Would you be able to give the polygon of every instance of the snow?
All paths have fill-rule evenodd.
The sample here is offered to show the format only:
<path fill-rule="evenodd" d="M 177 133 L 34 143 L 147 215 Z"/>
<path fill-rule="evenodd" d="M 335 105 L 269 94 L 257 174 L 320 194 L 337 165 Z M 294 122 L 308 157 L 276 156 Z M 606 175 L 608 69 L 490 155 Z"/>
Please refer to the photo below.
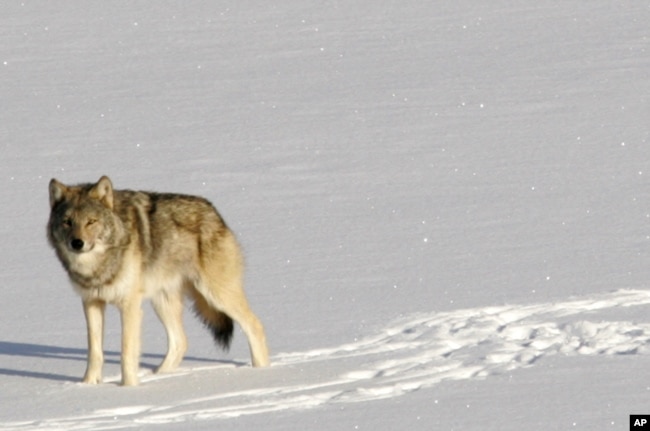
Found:
<path fill-rule="evenodd" d="M 648 413 L 650 352 L 649 269 L 650 248 L 648 51 L 650 7 L 642 2 L 468 2 L 384 2 L 285 2 L 276 5 L 247 2 L 9 2 L 0 18 L 0 97 L 0 210 L 3 269 L 0 273 L 0 430 L 185 429 L 348 429 L 469 430 L 625 429 L 631 413 Z M 145 308 L 141 387 L 119 388 L 119 324 L 115 310 L 107 315 L 105 383 L 97 387 L 80 385 L 86 355 L 84 314 L 44 236 L 48 211 L 47 184 L 52 176 L 66 183 L 96 180 L 107 173 L 117 187 L 199 194 L 213 201 L 241 240 L 247 256 L 247 293 L 268 334 L 274 366 L 263 370 L 251 369 L 244 334 L 237 332 L 230 353 L 219 352 L 189 311 L 185 321 L 191 348 L 178 373 L 153 375 L 165 352 L 165 334 L 148 304 Z"/>

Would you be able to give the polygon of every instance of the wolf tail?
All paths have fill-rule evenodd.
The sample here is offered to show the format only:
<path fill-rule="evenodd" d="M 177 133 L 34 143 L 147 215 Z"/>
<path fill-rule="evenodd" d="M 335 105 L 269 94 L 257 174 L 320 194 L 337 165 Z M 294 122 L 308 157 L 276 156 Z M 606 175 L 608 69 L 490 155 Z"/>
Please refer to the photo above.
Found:
<path fill-rule="evenodd" d="M 193 287 L 190 291 L 190 295 L 194 303 L 193 308 L 196 315 L 211 333 L 216 343 L 225 350 L 228 350 L 232 339 L 234 326 L 233 321 L 228 315 L 212 307 L 204 297 Z"/>

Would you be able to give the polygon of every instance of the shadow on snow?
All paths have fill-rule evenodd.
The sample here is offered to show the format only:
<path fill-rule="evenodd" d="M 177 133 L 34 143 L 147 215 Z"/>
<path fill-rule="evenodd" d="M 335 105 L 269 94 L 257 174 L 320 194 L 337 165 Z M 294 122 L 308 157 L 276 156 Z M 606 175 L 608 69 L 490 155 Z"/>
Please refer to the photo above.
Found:
<path fill-rule="evenodd" d="M 83 349 L 26 343 L 0 341 L 0 356 L 9 356 L 29 358 L 36 358 L 79 361 L 85 362 L 87 358 L 87 350 Z M 80 376 L 70 376 L 59 374 L 33 370 L 27 370 L 16 367 L 15 369 L 5 368 L 0 368 L 0 375 L 25 377 L 58 381 L 67 381 L 74 382 L 82 380 Z M 141 362 L 141 367 L 154 370 L 165 355 L 157 354 L 143 353 L 140 358 L 144 359 L 159 360 L 156 364 L 152 363 Z M 238 367 L 244 364 L 234 361 L 218 360 L 186 356 L 185 360 L 204 362 L 227 364 L 233 364 Z M 104 362 L 110 364 L 120 364 L 120 352 L 114 351 L 104 351 Z M 45 370 L 50 367 L 44 366 Z M 21 365 L 18 361 L 16 365 Z"/>

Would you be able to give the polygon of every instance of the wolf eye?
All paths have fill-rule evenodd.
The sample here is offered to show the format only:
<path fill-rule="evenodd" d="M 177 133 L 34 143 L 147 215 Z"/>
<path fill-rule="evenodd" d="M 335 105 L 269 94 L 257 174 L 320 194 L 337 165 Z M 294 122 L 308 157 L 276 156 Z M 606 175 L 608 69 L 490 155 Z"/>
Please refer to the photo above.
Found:
<path fill-rule="evenodd" d="M 90 219 L 87 221 L 87 225 L 89 226 L 95 224 L 97 221 L 97 219 Z"/>
<path fill-rule="evenodd" d="M 63 226 L 67 227 L 71 227 L 72 225 L 72 220 L 67 218 L 62 221 Z"/>

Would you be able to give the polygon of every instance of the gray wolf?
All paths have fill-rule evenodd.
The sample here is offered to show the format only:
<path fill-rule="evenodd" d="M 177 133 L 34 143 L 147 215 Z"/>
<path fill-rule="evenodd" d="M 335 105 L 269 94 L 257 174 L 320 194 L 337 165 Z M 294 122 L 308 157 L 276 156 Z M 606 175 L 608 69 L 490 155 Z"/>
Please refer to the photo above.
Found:
<path fill-rule="evenodd" d="M 104 176 L 96 183 L 67 186 L 54 179 L 49 182 L 49 196 L 51 211 L 47 228 L 48 240 L 66 271 L 74 289 L 81 297 L 87 325 L 88 345 L 88 361 L 83 383 L 96 384 L 102 382 L 104 313 L 107 303 L 119 308 L 122 328 L 121 358 L 122 384 L 126 386 L 137 385 L 141 339 L 142 303 L 145 298 L 151 299 L 155 311 L 165 328 L 168 340 L 168 352 L 156 372 L 169 372 L 179 365 L 187 349 L 187 340 L 182 324 L 183 298 L 188 297 L 193 303 L 195 312 L 212 333 L 216 343 L 225 348 L 229 347 L 233 331 L 233 320 L 239 324 L 248 339 L 253 366 L 260 367 L 270 364 L 264 329 L 260 321 L 250 309 L 242 286 L 243 262 L 241 251 L 234 235 L 212 204 L 201 197 L 114 189 L 110 179 Z"/>

